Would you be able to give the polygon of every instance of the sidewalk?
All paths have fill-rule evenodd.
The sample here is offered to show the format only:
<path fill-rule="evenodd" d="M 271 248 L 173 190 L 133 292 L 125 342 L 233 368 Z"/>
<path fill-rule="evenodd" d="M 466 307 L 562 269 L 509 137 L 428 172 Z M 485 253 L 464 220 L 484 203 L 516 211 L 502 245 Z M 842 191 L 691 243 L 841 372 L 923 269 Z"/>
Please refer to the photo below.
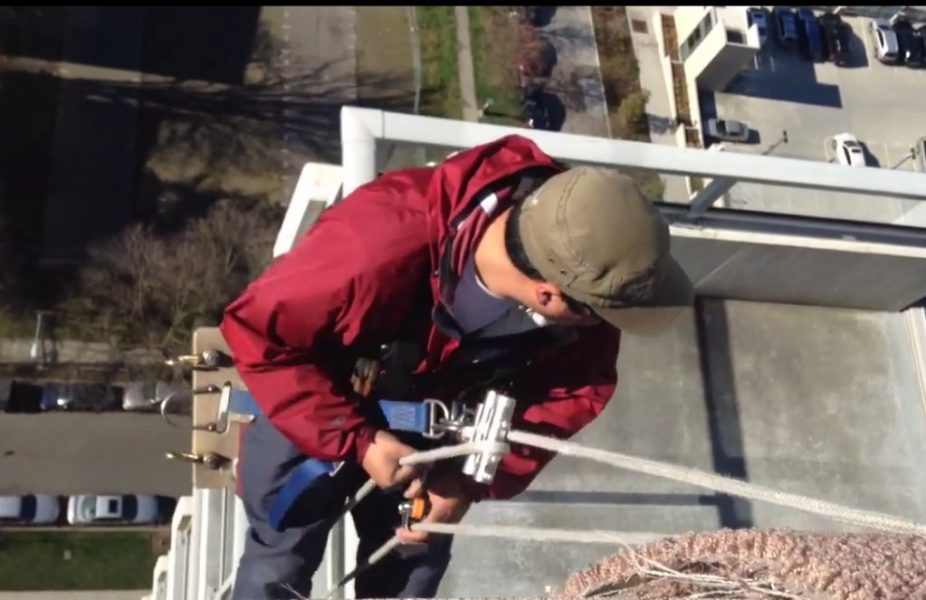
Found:
<path fill-rule="evenodd" d="M 54 348 L 57 353 L 57 363 L 105 363 L 117 361 L 124 361 L 130 363 L 161 362 L 164 357 L 158 352 L 141 348 L 124 351 L 116 351 L 107 343 L 70 340 L 57 341 Z M 28 363 L 33 360 L 30 355 L 33 339 L 7 339 L 0 338 L 0 363 Z M 51 342 L 46 342 L 46 352 L 53 348 Z"/>
<path fill-rule="evenodd" d="M 590 6 L 558 6 L 549 24 L 538 30 L 550 40 L 557 51 L 557 60 L 549 86 L 550 90 L 560 96 L 566 107 L 566 117 L 561 132 L 604 137 L 611 137 L 607 105 L 601 75 L 600 64 Z"/>
<path fill-rule="evenodd" d="M 457 53 L 461 93 L 463 108 L 463 120 L 479 122 L 479 109 L 476 97 L 474 67 L 471 47 L 469 14 L 467 6 L 455 6 L 455 15 L 457 46 Z"/>

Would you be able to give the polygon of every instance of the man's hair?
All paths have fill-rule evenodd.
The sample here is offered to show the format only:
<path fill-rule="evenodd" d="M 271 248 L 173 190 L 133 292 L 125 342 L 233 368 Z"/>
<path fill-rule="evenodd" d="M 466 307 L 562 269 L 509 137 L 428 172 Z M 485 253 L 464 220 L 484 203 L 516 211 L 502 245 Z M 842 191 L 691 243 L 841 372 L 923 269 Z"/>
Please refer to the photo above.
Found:
<path fill-rule="evenodd" d="M 515 202 L 505 226 L 504 241 L 506 251 L 510 259 L 516 268 L 525 275 L 530 278 L 537 281 L 544 281 L 544 278 L 531 263 L 527 256 L 519 230 L 518 224 L 522 207 L 526 198 L 522 197 Z"/>

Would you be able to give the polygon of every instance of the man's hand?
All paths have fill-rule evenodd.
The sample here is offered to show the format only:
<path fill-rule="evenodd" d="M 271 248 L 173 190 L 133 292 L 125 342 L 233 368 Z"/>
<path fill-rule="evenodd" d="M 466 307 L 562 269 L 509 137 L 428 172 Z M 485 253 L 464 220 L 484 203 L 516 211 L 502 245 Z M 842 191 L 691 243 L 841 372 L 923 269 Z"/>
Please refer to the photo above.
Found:
<path fill-rule="evenodd" d="M 410 482 L 422 473 L 425 469 L 424 465 L 412 466 L 403 466 L 399 464 L 400 459 L 416 452 L 416 449 L 402 443 L 393 435 L 385 431 L 381 430 L 376 432 L 373 442 L 368 448 L 362 460 L 361 465 L 375 483 L 381 488 L 387 488 Z"/>
<path fill-rule="evenodd" d="M 453 473 L 446 473 L 428 479 L 426 493 L 430 502 L 431 507 L 430 511 L 423 520 L 424 522 L 441 523 L 456 523 L 460 521 L 471 506 L 473 499 L 467 491 L 461 480 L 463 474 Z M 403 543 L 426 543 L 431 538 L 427 532 L 416 532 L 403 528 L 397 528 L 396 533 Z M 406 491 L 405 496 L 411 498 L 420 493 L 421 487 L 416 482 Z"/>

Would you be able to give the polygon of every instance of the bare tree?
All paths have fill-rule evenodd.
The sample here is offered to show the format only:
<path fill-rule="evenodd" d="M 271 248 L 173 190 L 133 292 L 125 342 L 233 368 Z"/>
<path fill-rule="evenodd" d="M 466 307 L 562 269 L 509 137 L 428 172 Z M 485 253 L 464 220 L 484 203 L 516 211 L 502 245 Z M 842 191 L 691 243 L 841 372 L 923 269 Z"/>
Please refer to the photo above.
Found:
<path fill-rule="evenodd" d="M 260 204 L 248 207 L 241 202 L 224 200 L 216 203 L 204 217 L 190 221 L 185 229 L 166 237 L 157 236 L 149 226 L 135 225 L 108 241 L 90 249 L 91 259 L 81 273 L 78 288 L 69 300 L 67 309 L 72 318 L 78 314 L 97 319 L 102 325 L 106 335 L 121 343 L 138 343 L 170 350 L 186 350 L 192 328 L 200 324 L 218 324 L 222 310 L 269 262 L 273 240 L 279 222 L 277 210 Z"/>

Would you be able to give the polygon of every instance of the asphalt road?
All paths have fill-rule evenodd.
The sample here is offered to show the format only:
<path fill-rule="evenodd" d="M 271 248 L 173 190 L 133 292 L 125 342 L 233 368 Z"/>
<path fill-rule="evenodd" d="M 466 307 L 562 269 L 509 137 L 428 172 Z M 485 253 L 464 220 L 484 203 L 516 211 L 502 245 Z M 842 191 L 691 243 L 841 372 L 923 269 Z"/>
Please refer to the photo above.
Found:
<path fill-rule="evenodd" d="M 98 414 L 78 413 L 16 414 L 0 413 L 0 494 L 45 493 L 65 495 L 79 493 L 144 493 L 177 496 L 189 494 L 192 486 L 190 466 L 165 460 L 164 453 L 169 450 L 189 450 L 191 441 L 190 432 L 167 426 L 157 414 L 114 413 Z"/>

